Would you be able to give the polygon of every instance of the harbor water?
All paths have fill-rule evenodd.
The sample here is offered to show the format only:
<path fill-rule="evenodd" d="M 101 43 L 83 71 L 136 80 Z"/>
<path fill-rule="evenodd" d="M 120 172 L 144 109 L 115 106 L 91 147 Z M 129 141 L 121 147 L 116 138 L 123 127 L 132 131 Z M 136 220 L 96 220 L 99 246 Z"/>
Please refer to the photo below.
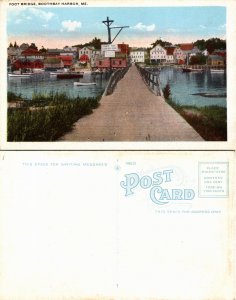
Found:
<path fill-rule="evenodd" d="M 193 105 L 199 107 L 216 105 L 217 106 L 226 107 L 226 73 L 214 73 L 209 70 L 206 70 L 202 72 L 194 72 L 184 73 L 181 68 L 169 67 L 164 67 L 160 72 L 160 82 L 162 90 L 168 82 L 171 92 L 171 99 L 176 103 L 180 105 Z M 207 94 L 211 94 L 211 97 L 206 97 L 202 95 Z M 195 94 L 203 94 L 201 95 L 193 95 Z"/>
<path fill-rule="evenodd" d="M 192 105 L 200 107 L 207 106 L 218 105 L 216 106 L 226 107 L 226 77 L 225 73 L 212 73 L 208 70 L 203 72 L 194 72 L 184 73 L 181 68 L 171 67 L 164 67 L 160 72 L 159 78 L 162 90 L 168 82 L 171 92 L 171 99 L 178 104 L 183 105 Z M 72 98 L 96 97 L 104 91 L 108 81 L 108 77 L 98 75 L 84 74 L 84 77 L 80 79 L 59 79 L 55 76 L 50 76 L 49 71 L 42 74 L 36 74 L 28 78 L 12 77 L 8 78 L 8 91 L 13 92 L 16 94 L 21 94 L 22 97 L 31 100 L 33 95 L 38 93 L 47 94 L 51 92 L 57 93 L 64 93 Z M 84 86 L 75 86 L 74 81 L 89 82 L 96 82 L 96 85 Z M 202 96 L 206 93 L 211 95 L 211 97 Z"/>
<path fill-rule="evenodd" d="M 78 97 L 82 98 L 87 97 L 95 97 L 101 94 L 104 90 L 106 86 L 108 78 L 105 77 L 105 75 L 97 74 L 99 75 L 84 74 L 83 78 L 77 79 L 59 79 L 55 76 L 50 75 L 49 71 L 41 74 L 35 74 L 29 77 L 24 78 L 18 77 L 8 77 L 8 91 L 13 92 L 16 94 L 20 94 L 23 98 L 31 100 L 34 94 L 48 94 L 52 92 L 55 93 L 64 93 L 68 96 L 72 98 L 76 98 Z M 82 86 L 76 86 L 73 84 L 77 81 L 84 82 L 96 82 L 96 85 Z"/>

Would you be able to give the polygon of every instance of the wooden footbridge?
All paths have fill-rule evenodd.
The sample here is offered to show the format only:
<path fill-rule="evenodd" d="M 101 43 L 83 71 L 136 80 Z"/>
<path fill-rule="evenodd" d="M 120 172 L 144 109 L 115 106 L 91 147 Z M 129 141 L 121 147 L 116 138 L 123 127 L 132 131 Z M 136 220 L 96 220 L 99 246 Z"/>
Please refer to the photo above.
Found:
<path fill-rule="evenodd" d="M 80 119 L 75 123 L 72 131 L 63 136 L 61 140 L 68 141 L 203 141 L 201 137 L 172 107 L 168 105 L 161 96 L 157 96 L 151 91 L 143 80 L 137 68 L 133 65 L 118 83 L 113 93 L 107 96 L 103 96 L 100 102 L 100 106 L 94 110 L 92 114 L 84 117 Z"/>

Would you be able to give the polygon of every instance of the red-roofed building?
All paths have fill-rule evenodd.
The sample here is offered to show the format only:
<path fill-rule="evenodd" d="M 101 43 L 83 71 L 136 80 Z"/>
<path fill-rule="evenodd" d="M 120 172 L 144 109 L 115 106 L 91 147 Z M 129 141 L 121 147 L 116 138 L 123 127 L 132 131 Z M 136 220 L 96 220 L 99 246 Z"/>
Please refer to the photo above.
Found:
<path fill-rule="evenodd" d="M 175 51 L 174 55 L 178 63 L 181 64 L 184 62 L 184 63 L 188 64 L 191 56 L 193 56 L 200 52 L 200 50 L 192 43 L 184 43 L 179 45 L 181 46 L 179 47 L 177 47 Z"/>
<path fill-rule="evenodd" d="M 60 58 L 63 63 L 64 67 L 66 68 L 70 68 L 72 66 L 73 62 L 73 58 L 74 57 L 70 56 L 61 55 Z"/>
<path fill-rule="evenodd" d="M 96 61 L 96 68 L 101 69 L 106 69 L 113 68 L 111 69 L 125 68 L 127 65 L 127 59 L 123 57 L 118 57 L 116 58 L 111 58 L 111 61 L 109 58 L 105 58 Z"/>
<path fill-rule="evenodd" d="M 123 44 L 118 44 L 119 51 L 120 53 L 129 55 L 130 53 L 130 49 L 128 44 L 121 43 Z"/>
<path fill-rule="evenodd" d="M 173 47 L 165 47 L 166 51 L 166 62 L 169 63 L 173 63 L 175 62 L 174 55 L 174 51 L 176 47 L 171 46 Z"/>
<path fill-rule="evenodd" d="M 186 56 L 184 52 L 180 47 L 176 47 L 174 50 L 173 54 L 174 58 L 175 61 L 179 64 L 184 64 L 185 62 L 185 60 Z"/>
<path fill-rule="evenodd" d="M 21 52 L 21 58 L 27 58 L 25 59 L 29 58 L 40 59 L 44 59 L 44 55 L 36 49 L 34 48 L 28 47 L 30 48 L 28 48 L 25 50 Z"/>
<path fill-rule="evenodd" d="M 12 64 L 12 68 L 15 70 L 24 69 L 40 69 L 44 68 L 44 64 L 43 61 L 39 60 L 22 59 L 18 59 Z"/>
<path fill-rule="evenodd" d="M 180 44 L 180 49 L 184 51 L 190 51 L 191 53 L 191 51 L 194 47 L 193 43 L 182 43 L 184 44 Z"/>

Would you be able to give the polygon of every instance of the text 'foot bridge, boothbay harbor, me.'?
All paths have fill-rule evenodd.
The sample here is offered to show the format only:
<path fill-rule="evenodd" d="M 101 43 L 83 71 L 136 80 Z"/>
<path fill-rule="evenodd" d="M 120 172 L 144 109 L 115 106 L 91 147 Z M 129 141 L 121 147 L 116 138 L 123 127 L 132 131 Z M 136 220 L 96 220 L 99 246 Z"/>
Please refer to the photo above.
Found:
<path fill-rule="evenodd" d="M 151 74 L 151 78 L 146 78 L 146 75 L 134 65 L 126 70 L 119 71 L 121 79 L 114 80 L 112 85 L 112 77 L 105 92 L 100 101 L 100 106 L 94 110 L 92 114 L 79 119 L 74 125 L 72 131 L 64 135 L 61 139 L 63 141 L 203 141 L 202 137 L 165 101 L 160 92 L 160 88 L 158 84 L 158 76 Z M 153 92 L 147 84 L 145 80 L 151 80 L 151 84 L 155 87 Z"/>

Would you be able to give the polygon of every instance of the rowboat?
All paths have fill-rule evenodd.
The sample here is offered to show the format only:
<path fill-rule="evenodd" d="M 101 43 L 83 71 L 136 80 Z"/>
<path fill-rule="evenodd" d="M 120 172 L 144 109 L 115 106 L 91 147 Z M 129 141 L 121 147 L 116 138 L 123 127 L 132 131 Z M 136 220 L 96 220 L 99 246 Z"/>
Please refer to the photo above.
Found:
<path fill-rule="evenodd" d="M 77 86 L 85 86 L 96 85 L 96 82 L 74 82 L 74 85 Z"/>
<path fill-rule="evenodd" d="M 23 78 L 27 78 L 32 76 L 29 74 L 15 74 L 9 73 L 8 75 L 9 77 L 13 77 L 18 78 L 16 77 L 21 78 L 19 77 Z"/>
<path fill-rule="evenodd" d="M 211 69 L 209 70 L 213 73 L 223 73 L 226 71 L 223 69 Z"/>

